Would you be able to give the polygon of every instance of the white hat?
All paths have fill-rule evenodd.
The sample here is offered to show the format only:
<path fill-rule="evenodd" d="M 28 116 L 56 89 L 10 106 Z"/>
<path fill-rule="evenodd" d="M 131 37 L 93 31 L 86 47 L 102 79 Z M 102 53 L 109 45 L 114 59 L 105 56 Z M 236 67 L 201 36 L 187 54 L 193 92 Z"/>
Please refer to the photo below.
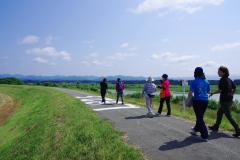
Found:
<path fill-rule="evenodd" d="M 146 81 L 149 82 L 153 82 L 155 80 L 151 77 L 152 76 L 148 77 Z"/>

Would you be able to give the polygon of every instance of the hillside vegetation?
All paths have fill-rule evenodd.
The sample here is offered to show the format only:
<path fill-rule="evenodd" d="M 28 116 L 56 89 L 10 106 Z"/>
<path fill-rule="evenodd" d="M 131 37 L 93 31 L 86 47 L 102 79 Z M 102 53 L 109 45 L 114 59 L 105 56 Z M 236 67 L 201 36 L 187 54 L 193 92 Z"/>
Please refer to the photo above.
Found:
<path fill-rule="evenodd" d="M 70 159 L 91 160 L 118 160 L 122 159 L 127 160 L 138 160 L 144 159 L 142 153 L 137 149 L 127 144 L 123 139 L 123 133 L 120 133 L 113 129 L 109 123 L 101 119 L 92 111 L 79 101 L 63 93 L 43 87 L 21 86 L 0 85 L 0 93 L 11 96 L 19 105 L 17 109 L 0 127 L 0 159 L 3 160 L 29 160 L 33 159 L 40 160 L 66 160 Z"/>

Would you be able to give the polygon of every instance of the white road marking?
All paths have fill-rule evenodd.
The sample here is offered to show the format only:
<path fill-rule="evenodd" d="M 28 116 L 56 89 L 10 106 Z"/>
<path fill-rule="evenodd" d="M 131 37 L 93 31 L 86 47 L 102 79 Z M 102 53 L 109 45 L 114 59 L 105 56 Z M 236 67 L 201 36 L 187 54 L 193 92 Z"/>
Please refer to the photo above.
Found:
<path fill-rule="evenodd" d="M 101 101 L 101 97 L 97 96 L 86 96 L 84 97 L 76 96 L 76 98 L 81 100 L 83 102 L 88 105 L 97 105 L 102 104 Z M 110 107 L 104 108 L 92 109 L 95 111 L 100 111 L 111 110 L 122 109 L 126 109 L 141 108 L 137 106 L 132 104 L 125 104 L 124 106 L 118 107 Z M 115 100 L 108 98 L 106 98 L 106 104 L 115 104 Z"/>
<path fill-rule="evenodd" d="M 101 111 L 110 110 L 123 109 L 127 109 L 138 108 L 140 107 L 132 107 L 129 106 L 125 107 L 112 107 L 104 108 L 92 109 L 95 111 Z"/>
<path fill-rule="evenodd" d="M 82 97 L 77 96 L 74 98 L 80 99 L 84 97 Z"/>

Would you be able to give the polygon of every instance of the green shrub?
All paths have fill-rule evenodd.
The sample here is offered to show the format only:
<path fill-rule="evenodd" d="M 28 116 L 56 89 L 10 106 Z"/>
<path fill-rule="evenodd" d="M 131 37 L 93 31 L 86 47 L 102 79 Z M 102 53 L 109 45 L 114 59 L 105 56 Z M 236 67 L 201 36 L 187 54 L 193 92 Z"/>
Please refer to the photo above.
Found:
<path fill-rule="evenodd" d="M 217 101 L 213 100 L 209 100 L 208 104 L 208 108 L 213 110 L 217 110 L 219 107 L 219 103 Z"/>
<path fill-rule="evenodd" d="M 232 108 L 232 110 L 238 113 L 240 113 L 240 102 L 237 100 L 236 99 L 233 103 Z"/>
<path fill-rule="evenodd" d="M 8 78 L 0 78 L 0 84 L 9 84 L 16 85 L 20 85 L 24 84 L 21 80 L 14 78 L 10 78 L 12 77 Z"/>
<path fill-rule="evenodd" d="M 175 104 L 179 104 L 182 103 L 183 99 L 183 96 L 178 96 L 174 97 L 171 97 L 171 102 Z"/>
<path fill-rule="evenodd" d="M 126 97 L 133 98 L 141 98 L 142 97 L 142 93 L 132 93 L 134 94 L 130 94 L 126 95 Z"/>

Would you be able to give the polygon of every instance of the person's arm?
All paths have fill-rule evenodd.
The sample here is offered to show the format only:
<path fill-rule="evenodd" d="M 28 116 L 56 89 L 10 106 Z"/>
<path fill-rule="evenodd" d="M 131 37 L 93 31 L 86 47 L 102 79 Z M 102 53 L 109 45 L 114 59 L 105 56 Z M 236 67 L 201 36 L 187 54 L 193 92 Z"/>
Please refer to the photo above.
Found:
<path fill-rule="evenodd" d="M 118 90 L 118 86 L 116 82 L 115 89 L 117 93 Z"/>
<path fill-rule="evenodd" d="M 193 92 L 191 91 L 188 92 L 188 97 L 193 97 Z"/>
<path fill-rule="evenodd" d="M 221 90 L 223 81 L 221 79 L 218 86 L 218 90 L 210 93 L 209 97 L 214 96 L 212 95 L 217 94 L 221 93 Z"/>
<path fill-rule="evenodd" d="M 234 95 L 236 91 L 236 86 L 234 82 L 232 80 L 232 95 Z"/>
<path fill-rule="evenodd" d="M 188 93 L 188 97 L 193 97 L 194 87 L 195 86 L 193 81 L 190 85 L 190 89 Z"/>
<path fill-rule="evenodd" d="M 106 94 L 108 91 L 108 84 L 106 82 Z"/>
<path fill-rule="evenodd" d="M 142 91 L 142 98 L 144 96 L 145 90 L 145 84 Z"/>
<path fill-rule="evenodd" d="M 209 97 L 213 96 L 214 94 L 218 94 L 222 91 L 220 90 L 216 90 L 218 91 L 212 92 L 210 93 Z"/>

